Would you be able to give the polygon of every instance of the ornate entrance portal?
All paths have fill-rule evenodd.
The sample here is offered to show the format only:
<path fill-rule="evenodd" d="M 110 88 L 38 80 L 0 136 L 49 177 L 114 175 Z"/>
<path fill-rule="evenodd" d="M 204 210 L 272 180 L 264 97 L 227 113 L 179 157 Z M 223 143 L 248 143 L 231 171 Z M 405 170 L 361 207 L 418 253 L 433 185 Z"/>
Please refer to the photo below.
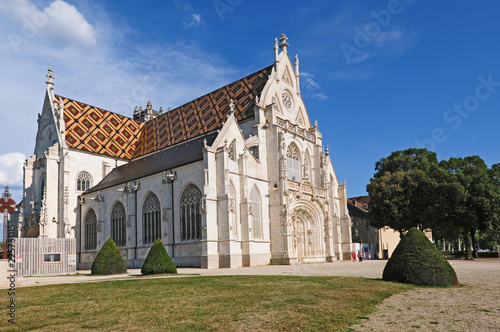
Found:
<path fill-rule="evenodd" d="M 293 249 L 295 257 L 297 257 L 298 262 L 304 262 L 315 261 L 319 259 L 324 260 L 325 258 L 325 246 L 323 232 L 323 224 L 317 213 L 307 206 L 303 205 L 300 205 L 293 210 L 292 218 L 293 232 Z"/>

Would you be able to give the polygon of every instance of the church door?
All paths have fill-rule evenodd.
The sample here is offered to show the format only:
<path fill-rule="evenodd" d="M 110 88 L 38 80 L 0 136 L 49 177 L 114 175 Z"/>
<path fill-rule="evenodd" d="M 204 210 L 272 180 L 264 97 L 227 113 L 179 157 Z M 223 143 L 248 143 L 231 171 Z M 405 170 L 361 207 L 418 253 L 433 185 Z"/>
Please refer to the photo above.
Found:
<path fill-rule="evenodd" d="M 299 207 L 294 210 L 292 217 L 293 227 L 293 239 L 294 253 L 298 260 L 298 262 L 303 262 L 305 258 L 324 257 L 325 250 L 324 245 L 324 241 L 322 241 L 322 233 L 319 221 L 315 219 L 314 213 L 305 207 Z"/>

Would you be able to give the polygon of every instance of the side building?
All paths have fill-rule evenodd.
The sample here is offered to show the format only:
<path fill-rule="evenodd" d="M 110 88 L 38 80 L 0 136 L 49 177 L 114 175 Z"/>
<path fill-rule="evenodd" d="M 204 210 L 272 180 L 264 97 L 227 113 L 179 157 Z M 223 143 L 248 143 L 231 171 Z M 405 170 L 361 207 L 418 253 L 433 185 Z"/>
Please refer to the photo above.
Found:
<path fill-rule="evenodd" d="M 347 199 L 347 204 L 352 223 L 352 235 L 353 247 L 356 251 L 361 250 L 367 255 L 371 252 L 371 257 L 377 259 L 386 259 L 390 258 L 393 252 L 399 243 L 400 239 L 400 233 L 389 227 L 384 227 L 379 229 L 375 228 L 370 225 L 370 218 L 368 213 L 370 198 L 369 196 L 360 196 Z M 432 242 L 432 233 L 429 229 L 423 232 Z"/>
<path fill-rule="evenodd" d="M 145 109 L 135 108 L 133 119 L 55 94 L 52 72 L 49 70 L 44 108 L 38 119 L 39 126 L 34 155 L 27 160 L 25 166 L 25 196 L 23 204 L 23 237 L 77 238 L 77 268 L 87 269 L 106 240 L 111 237 L 119 247 L 128 267 L 140 267 L 155 239 L 160 238 L 177 265 L 208 268 L 251 266 L 273 263 L 288 264 L 349 259 L 352 248 L 351 223 L 347 206 L 346 186 L 339 183 L 317 124 L 312 125 L 300 91 L 300 77 L 298 56 L 292 64 L 287 52 L 287 37 L 283 35 L 274 42 L 274 64 L 167 112 L 153 110 L 149 101 Z"/>

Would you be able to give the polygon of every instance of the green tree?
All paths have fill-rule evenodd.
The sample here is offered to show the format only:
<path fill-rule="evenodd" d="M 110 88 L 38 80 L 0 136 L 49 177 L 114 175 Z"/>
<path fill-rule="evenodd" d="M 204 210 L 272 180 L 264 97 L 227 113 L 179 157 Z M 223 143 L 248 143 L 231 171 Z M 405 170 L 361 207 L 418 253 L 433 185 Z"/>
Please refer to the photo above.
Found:
<path fill-rule="evenodd" d="M 369 210 L 372 226 L 378 228 L 388 226 L 400 232 L 400 236 L 413 227 L 417 227 L 422 230 L 433 226 L 433 217 L 439 207 L 436 195 L 439 191 L 437 178 L 440 173 L 439 165 L 435 153 L 424 149 L 408 149 L 403 151 L 395 151 L 389 156 L 377 162 L 375 168 L 376 172 L 367 187 L 370 198 Z"/>
<path fill-rule="evenodd" d="M 456 273 L 449 263 L 424 234 L 416 228 L 412 228 L 403 237 L 385 266 L 383 273 L 383 280 L 409 284 L 433 286 L 445 286 L 458 285 L 458 281 Z"/>
<path fill-rule="evenodd" d="M 118 248 L 113 240 L 110 237 L 105 243 L 95 258 L 91 268 L 91 274 L 102 275 L 118 274 L 122 274 L 127 272 L 127 268 L 123 258 Z"/>
<path fill-rule="evenodd" d="M 159 237 L 151 248 L 145 261 L 141 269 L 141 273 L 146 275 L 149 274 L 157 274 L 170 273 L 174 274 L 178 272 L 175 264 L 170 257 L 163 244 Z"/>
<path fill-rule="evenodd" d="M 474 257 L 478 257 L 478 248 L 476 238 L 476 231 L 482 231 L 487 232 L 495 227 L 497 215 L 496 196 L 495 186 L 491 178 L 492 172 L 485 163 L 479 156 L 470 156 L 462 158 L 452 158 L 440 162 L 441 167 L 447 171 L 446 184 L 457 188 L 455 195 L 450 195 L 443 209 L 444 220 L 441 222 L 448 227 L 454 227 L 461 230 L 466 253 L 465 258 L 470 259 L 472 255 L 471 248 L 472 247 Z"/>

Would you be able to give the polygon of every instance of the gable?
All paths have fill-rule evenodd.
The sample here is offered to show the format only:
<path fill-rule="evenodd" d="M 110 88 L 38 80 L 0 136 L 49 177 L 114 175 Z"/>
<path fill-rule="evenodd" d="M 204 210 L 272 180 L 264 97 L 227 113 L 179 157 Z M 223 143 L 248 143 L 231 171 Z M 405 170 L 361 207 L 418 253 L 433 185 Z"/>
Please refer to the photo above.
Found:
<path fill-rule="evenodd" d="M 124 116 L 89 105 L 61 96 L 55 96 L 58 100 L 62 98 L 64 105 L 65 139 L 68 147 L 80 150 L 97 153 L 114 157 L 125 159 L 131 159 L 133 155 L 141 130 L 144 124 Z"/>
<path fill-rule="evenodd" d="M 34 153 L 39 157 L 43 154 L 46 149 L 58 142 L 58 138 L 57 127 L 55 117 L 53 113 L 52 108 L 51 102 L 48 94 L 46 94 L 42 111 L 38 118 L 38 126 L 36 142 Z"/>

